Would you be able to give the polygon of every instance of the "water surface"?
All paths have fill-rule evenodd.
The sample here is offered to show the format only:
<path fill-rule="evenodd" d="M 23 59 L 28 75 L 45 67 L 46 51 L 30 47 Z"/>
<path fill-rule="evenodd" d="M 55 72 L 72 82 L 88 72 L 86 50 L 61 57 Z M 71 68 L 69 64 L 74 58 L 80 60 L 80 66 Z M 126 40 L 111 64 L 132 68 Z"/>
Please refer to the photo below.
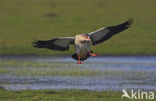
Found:
<path fill-rule="evenodd" d="M 5 87 L 3 88 L 12 90 L 33 89 L 77 89 L 94 90 L 98 91 L 107 90 L 112 90 L 133 89 L 156 90 L 156 56 L 132 57 L 96 57 L 90 58 L 81 65 L 76 64 L 76 61 L 73 60 L 69 57 L 46 57 L 24 56 L 2 56 L 4 57 L 0 57 L 0 86 Z"/>

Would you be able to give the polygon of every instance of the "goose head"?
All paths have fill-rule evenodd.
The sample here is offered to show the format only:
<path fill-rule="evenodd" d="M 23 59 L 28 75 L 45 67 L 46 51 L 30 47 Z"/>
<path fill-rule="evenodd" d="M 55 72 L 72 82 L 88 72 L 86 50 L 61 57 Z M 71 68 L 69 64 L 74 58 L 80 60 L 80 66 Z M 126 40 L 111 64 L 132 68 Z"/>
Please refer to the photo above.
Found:
<path fill-rule="evenodd" d="M 90 42 L 91 40 L 89 36 L 90 35 L 83 34 L 81 37 L 81 41 Z"/>

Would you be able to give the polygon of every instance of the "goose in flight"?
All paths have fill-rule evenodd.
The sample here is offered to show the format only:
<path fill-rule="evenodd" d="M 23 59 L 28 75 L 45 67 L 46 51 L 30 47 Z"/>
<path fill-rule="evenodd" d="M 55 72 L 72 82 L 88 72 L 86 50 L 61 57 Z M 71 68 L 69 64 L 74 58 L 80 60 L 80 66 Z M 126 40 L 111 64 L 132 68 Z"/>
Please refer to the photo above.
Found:
<path fill-rule="evenodd" d="M 34 42 L 32 43 L 34 47 L 39 48 L 46 48 L 51 50 L 62 51 L 68 51 L 70 45 L 74 45 L 75 51 L 75 52 L 71 57 L 76 60 L 77 60 L 77 64 L 82 64 L 81 60 L 82 61 L 86 60 L 88 57 L 92 56 L 96 56 L 96 54 L 92 53 L 94 52 L 90 50 L 90 45 L 96 45 L 101 43 L 107 40 L 112 37 L 112 36 L 117 34 L 129 28 L 133 21 L 133 20 L 131 17 L 129 20 L 117 25 L 106 27 L 105 27 L 93 32 L 84 34 L 78 34 L 74 36 L 76 37 L 60 37 L 49 40 L 34 40 Z"/>

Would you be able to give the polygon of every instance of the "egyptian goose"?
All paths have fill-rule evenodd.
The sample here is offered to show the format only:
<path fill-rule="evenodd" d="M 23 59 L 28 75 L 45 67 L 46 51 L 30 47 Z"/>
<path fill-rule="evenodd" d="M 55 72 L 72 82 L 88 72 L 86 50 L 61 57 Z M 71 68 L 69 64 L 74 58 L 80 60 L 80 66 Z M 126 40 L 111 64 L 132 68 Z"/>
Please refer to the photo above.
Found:
<path fill-rule="evenodd" d="M 74 36 L 76 37 L 60 37 L 49 40 L 44 40 L 46 41 L 40 40 L 36 40 L 33 42 L 33 46 L 37 48 L 45 48 L 53 50 L 61 51 L 65 51 L 69 50 L 69 46 L 72 45 L 74 45 L 75 50 L 76 54 L 75 52 L 72 56 L 73 59 L 77 60 L 78 65 L 79 64 L 82 64 L 81 60 L 82 61 L 86 60 L 89 56 L 96 56 L 96 54 L 95 54 L 90 50 L 90 46 L 91 44 L 94 45 L 101 43 L 107 40 L 113 36 L 114 35 L 118 34 L 118 33 L 123 31 L 128 28 L 129 28 L 133 21 L 133 20 L 131 17 L 129 20 L 121 24 L 113 26 L 106 27 L 90 33 L 84 34 L 79 34 Z"/>

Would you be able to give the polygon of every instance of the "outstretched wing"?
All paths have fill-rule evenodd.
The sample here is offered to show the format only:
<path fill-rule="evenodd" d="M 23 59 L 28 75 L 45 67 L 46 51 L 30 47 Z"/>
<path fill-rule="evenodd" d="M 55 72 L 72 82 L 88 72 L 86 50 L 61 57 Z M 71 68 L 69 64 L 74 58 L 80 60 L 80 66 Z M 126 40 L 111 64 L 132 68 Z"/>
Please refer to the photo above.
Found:
<path fill-rule="evenodd" d="M 113 36 L 114 35 L 119 34 L 117 33 L 121 32 L 130 27 L 130 26 L 133 22 L 133 18 L 130 18 L 129 20 L 121 24 L 117 25 L 104 28 L 102 28 L 94 32 L 89 33 L 88 36 L 89 34 L 91 41 L 92 39 L 92 44 L 95 45 L 99 43 L 101 43 L 107 40 Z"/>
<path fill-rule="evenodd" d="M 69 50 L 69 45 L 74 44 L 74 37 L 60 37 L 58 38 L 57 38 L 50 40 L 45 41 L 41 40 L 37 40 L 32 43 L 34 47 L 39 48 L 45 48 L 53 50 L 61 51 L 65 51 Z"/>

